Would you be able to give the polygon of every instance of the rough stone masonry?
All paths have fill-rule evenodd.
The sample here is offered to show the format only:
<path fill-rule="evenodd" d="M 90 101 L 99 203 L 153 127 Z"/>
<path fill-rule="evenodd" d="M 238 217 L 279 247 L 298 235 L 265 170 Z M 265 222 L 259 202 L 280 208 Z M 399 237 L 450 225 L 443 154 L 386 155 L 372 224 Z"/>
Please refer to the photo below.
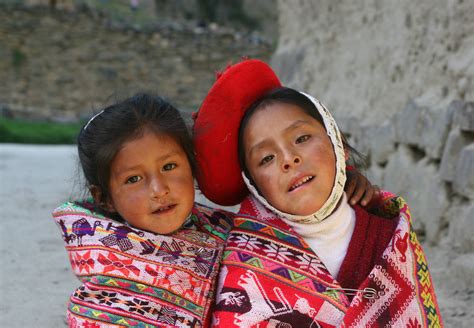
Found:
<path fill-rule="evenodd" d="M 14 7 L 2 6 L 0 12 L 0 75 L 2 79 L 0 86 L 0 111 L 29 118 L 60 118 L 67 120 L 88 117 L 99 108 L 140 91 L 152 92 L 170 99 L 178 108 L 196 112 L 215 78 L 215 73 L 233 61 L 239 61 L 243 56 L 268 59 L 273 49 L 269 43 L 256 35 L 219 25 L 200 27 L 185 21 L 171 22 L 158 20 L 156 24 L 147 29 L 116 22 L 92 10 L 81 8 L 76 11 L 52 11 L 39 7 Z"/>
<path fill-rule="evenodd" d="M 474 297 L 474 59 L 474 1 L 468 1 L 390 1 L 367 0 L 342 2 L 302 0 L 298 1 L 279 0 L 278 4 L 280 33 L 278 47 L 271 60 L 285 84 L 308 91 L 318 97 L 333 113 L 355 148 L 368 156 L 368 174 L 373 182 L 405 198 L 411 206 L 415 227 L 429 252 L 428 261 L 440 299 L 441 310 L 447 326 L 470 327 L 474 318 L 468 307 Z"/>

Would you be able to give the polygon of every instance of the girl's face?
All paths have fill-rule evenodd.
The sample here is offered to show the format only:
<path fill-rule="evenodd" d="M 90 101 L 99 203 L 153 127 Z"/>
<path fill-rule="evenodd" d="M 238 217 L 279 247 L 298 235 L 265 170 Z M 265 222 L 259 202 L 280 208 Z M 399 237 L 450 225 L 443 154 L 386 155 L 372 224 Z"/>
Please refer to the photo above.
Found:
<path fill-rule="evenodd" d="M 112 162 L 109 184 L 110 194 L 108 205 L 110 210 L 118 212 L 127 222 L 138 228 L 160 234 L 167 234 L 179 229 L 191 212 L 194 202 L 194 181 L 189 161 L 182 147 L 171 137 L 148 131 L 141 136 L 125 143 Z"/>
<path fill-rule="evenodd" d="M 336 162 L 333 146 L 324 128 L 318 121 L 307 114 L 299 107 L 295 105 L 282 103 L 274 103 L 258 109 L 249 120 L 243 135 L 243 142 L 246 166 L 253 180 L 264 198 L 273 206 L 283 212 L 295 215 L 309 215 L 319 210 L 328 198 L 333 187 L 336 170 Z"/>

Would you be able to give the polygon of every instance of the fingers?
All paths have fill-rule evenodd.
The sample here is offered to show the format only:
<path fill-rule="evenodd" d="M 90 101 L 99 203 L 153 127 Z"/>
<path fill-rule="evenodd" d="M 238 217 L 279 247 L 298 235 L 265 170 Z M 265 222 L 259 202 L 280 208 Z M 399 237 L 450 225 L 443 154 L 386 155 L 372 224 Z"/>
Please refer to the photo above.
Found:
<path fill-rule="evenodd" d="M 366 199 L 366 205 L 364 205 L 364 206 L 368 205 L 372 203 L 372 204 L 380 198 L 381 194 L 381 190 L 379 186 L 375 185 L 373 185 L 372 188 L 373 192 L 373 196 L 369 199 Z"/>
<path fill-rule="evenodd" d="M 368 185 L 364 193 L 360 202 L 360 203 L 362 206 L 366 206 L 372 199 L 374 197 L 375 189 L 373 186 Z"/>
<path fill-rule="evenodd" d="M 350 204 L 353 205 L 360 203 L 361 206 L 366 206 L 376 199 L 380 196 L 380 189 L 377 185 L 372 185 L 368 179 L 363 175 L 356 171 L 347 171 L 347 181 L 345 187 L 345 191 Z"/>

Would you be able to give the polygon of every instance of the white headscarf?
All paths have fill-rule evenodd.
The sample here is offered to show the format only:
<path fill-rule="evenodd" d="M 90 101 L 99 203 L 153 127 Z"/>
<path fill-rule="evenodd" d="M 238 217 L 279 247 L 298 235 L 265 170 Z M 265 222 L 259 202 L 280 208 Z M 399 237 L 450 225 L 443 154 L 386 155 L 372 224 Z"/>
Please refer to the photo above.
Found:
<path fill-rule="evenodd" d="M 282 217 L 298 223 L 303 223 L 307 224 L 320 222 L 329 216 L 337 206 L 344 192 L 344 187 L 346 180 L 346 169 L 344 148 L 340 132 L 334 119 L 328 110 L 315 98 L 305 93 L 299 92 L 308 98 L 314 104 L 322 118 L 325 128 L 333 146 L 335 152 L 336 162 L 336 174 L 333 188 L 330 195 L 321 208 L 311 215 L 305 216 L 295 215 L 282 212 L 272 206 L 268 202 L 257 190 L 243 171 L 242 176 L 247 187 L 253 196 L 257 198 L 265 207 Z"/>

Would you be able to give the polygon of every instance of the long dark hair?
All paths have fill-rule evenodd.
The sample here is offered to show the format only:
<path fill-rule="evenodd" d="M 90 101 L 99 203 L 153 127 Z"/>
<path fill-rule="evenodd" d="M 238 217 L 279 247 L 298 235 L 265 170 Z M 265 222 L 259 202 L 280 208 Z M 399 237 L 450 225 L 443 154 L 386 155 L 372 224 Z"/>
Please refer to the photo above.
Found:
<path fill-rule="evenodd" d="M 95 187 L 99 188 L 101 196 L 100 202 L 106 202 L 110 196 L 109 183 L 111 163 L 124 143 L 139 136 L 148 130 L 158 134 L 166 135 L 173 138 L 183 149 L 189 161 L 194 177 L 196 172 L 196 164 L 192 140 L 188 129 L 179 111 L 164 99 L 144 93 L 140 93 L 106 108 L 81 129 L 77 139 L 79 158 L 86 182 L 87 188 Z"/>

